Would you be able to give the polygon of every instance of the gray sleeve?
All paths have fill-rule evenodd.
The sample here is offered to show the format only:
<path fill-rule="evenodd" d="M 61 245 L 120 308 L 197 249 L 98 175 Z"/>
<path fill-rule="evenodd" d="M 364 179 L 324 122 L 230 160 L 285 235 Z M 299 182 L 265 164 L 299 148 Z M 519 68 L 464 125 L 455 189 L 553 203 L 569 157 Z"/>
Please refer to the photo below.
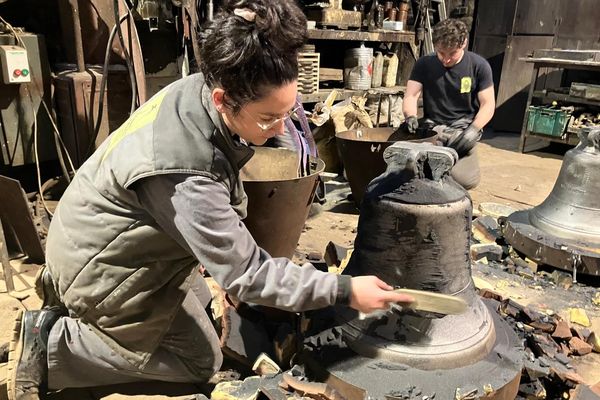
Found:
<path fill-rule="evenodd" d="M 171 174 L 146 178 L 136 185 L 135 189 L 142 204 L 165 231 L 193 254 L 225 291 L 246 302 L 255 303 L 292 311 L 300 311 L 320 308 L 336 303 L 347 303 L 350 295 L 350 278 L 316 270 L 310 263 L 301 267 L 284 258 L 273 258 L 256 244 L 253 238 L 230 204 L 229 192 L 224 185 L 206 177 Z"/>

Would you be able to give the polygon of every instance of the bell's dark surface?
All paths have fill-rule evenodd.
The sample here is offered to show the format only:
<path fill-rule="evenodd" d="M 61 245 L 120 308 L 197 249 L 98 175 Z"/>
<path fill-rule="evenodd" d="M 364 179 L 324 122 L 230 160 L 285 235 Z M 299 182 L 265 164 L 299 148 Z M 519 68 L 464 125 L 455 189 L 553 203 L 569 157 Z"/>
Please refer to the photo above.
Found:
<path fill-rule="evenodd" d="M 472 391 L 487 398 L 514 398 L 517 392 L 522 364 L 523 350 L 518 337 L 498 315 L 484 304 L 476 293 L 471 276 L 469 248 L 472 205 L 468 193 L 448 175 L 457 158 L 454 150 L 423 143 L 399 142 L 388 147 L 383 154 L 388 169 L 369 184 L 363 200 L 354 250 L 350 261 L 344 272 L 351 275 L 376 275 L 392 286 L 432 291 L 460 297 L 468 303 L 468 310 L 460 315 L 432 315 L 393 309 L 378 315 L 360 316 L 353 310 L 340 307 L 336 309 L 337 326 L 311 339 L 307 358 L 312 371 L 348 399 L 406 398 L 398 395 L 407 391 L 439 400 L 456 398 L 456 393 Z"/>
<path fill-rule="evenodd" d="M 380 356 L 424 369 L 451 368 L 472 363 L 486 356 L 495 340 L 494 324 L 487 308 L 476 294 L 471 275 L 469 248 L 470 244 L 472 204 L 467 192 L 448 175 L 457 158 L 456 153 L 451 149 L 424 144 L 405 144 L 390 146 L 383 154 L 388 167 L 386 172 L 370 183 L 363 201 L 354 252 L 345 272 L 352 275 L 375 275 L 394 287 L 432 291 L 462 297 L 469 305 L 468 311 L 460 315 L 450 315 L 443 318 L 427 318 L 395 312 L 383 322 L 380 318 L 355 319 L 347 322 L 344 330 L 350 341 L 350 346 L 360 353 Z"/>
<path fill-rule="evenodd" d="M 512 246 L 536 262 L 571 271 L 592 275 L 600 275 L 600 129 L 588 130 L 579 133 L 580 143 L 565 154 L 559 175 L 551 192 L 541 204 L 531 209 L 515 212 L 509 216 L 504 229 L 504 236 Z"/>

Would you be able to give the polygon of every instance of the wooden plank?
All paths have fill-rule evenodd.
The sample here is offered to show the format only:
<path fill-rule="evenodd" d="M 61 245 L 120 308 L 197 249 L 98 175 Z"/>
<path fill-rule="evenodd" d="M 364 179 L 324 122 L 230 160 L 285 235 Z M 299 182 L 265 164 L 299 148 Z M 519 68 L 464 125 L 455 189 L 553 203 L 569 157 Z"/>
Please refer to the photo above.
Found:
<path fill-rule="evenodd" d="M 320 68 L 319 71 L 319 81 L 343 81 L 343 69 L 331 68 Z"/>
<path fill-rule="evenodd" d="M 11 226 L 19 242 L 22 251 L 29 257 L 29 261 L 35 263 L 44 263 L 45 259 L 45 253 L 39 237 L 31 214 L 29 210 L 29 204 L 24 192 L 21 187 L 19 181 L 4 176 L 0 176 L 0 218 L 5 224 L 5 226 Z"/>
<path fill-rule="evenodd" d="M 540 99 L 545 103 L 550 103 L 553 101 L 567 102 L 569 103 L 589 105 L 598 107 L 600 104 L 600 100 L 594 100 L 577 97 L 572 96 L 565 94 L 558 93 L 552 92 L 539 91 L 535 91 L 533 97 Z"/>
<path fill-rule="evenodd" d="M 386 31 L 382 30 L 373 32 L 361 31 L 331 30 L 319 29 L 308 29 L 308 35 L 309 39 L 324 40 L 340 40 L 363 41 L 386 42 L 400 42 L 415 43 L 415 36 L 414 32 L 404 31 Z"/>
<path fill-rule="evenodd" d="M 360 28 L 362 24 L 361 12 L 339 9 L 325 8 L 327 9 L 315 10 L 308 10 L 307 15 L 308 19 L 316 22 L 320 26 L 333 26 L 341 29 L 354 28 Z"/>
<path fill-rule="evenodd" d="M 518 60 L 523 61 L 530 63 L 539 64 L 539 67 L 567 68 L 577 69 L 581 69 L 600 70 L 600 62 L 592 61 L 581 61 L 561 59 L 549 58 L 541 58 L 525 57 Z"/>
<path fill-rule="evenodd" d="M 5 236 L 1 221 L 0 222 L 0 263 L 2 264 L 2 268 L 3 276 L 5 283 L 8 294 L 9 293 L 13 292 L 15 288 L 14 285 L 12 270 L 9 259 Z"/>
<path fill-rule="evenodd" d="M 405 91 L 406 87 L 404 86 L 397 86 L 388 88 L 383 87 L 377 88 L 373 88 L 366 90 L 355 90 L 338 88 L 334 89 L 322 89 L 320 88 L 318 93 L 307 95 L 302 95 L 302 103 L 313 103 L 323 101 L 327 98 L 332 91 L 337 90 L 338 94 L 336 101 L 341 101 L 352 96 L 372 95 L 377 96 L 380 94 L 389 94 L 396 95 Z"/>

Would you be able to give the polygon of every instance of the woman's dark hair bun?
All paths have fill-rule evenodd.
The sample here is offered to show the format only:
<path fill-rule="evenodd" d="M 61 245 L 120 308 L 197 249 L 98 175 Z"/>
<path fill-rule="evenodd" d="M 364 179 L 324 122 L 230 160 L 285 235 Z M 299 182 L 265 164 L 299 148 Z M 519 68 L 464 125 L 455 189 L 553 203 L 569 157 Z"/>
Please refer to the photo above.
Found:
<path fill-rule="evenodd" d="M 224 7 L 227 13 L 237 19 L 242 23 L 246 23 L 250 29 L 255 29 L 258 31 L 260 38 L 267 42 L 272 46 L 283 51 L 290 50 L 294 50 L 302 46 L 306 39 L 306 20 L 305 15 L 301 12 L 293 1 L 265 0 L 254 1 L 252 0 L 233 0 L 226 3 Z M 237 9 L 247 9 L 253 11 L 256 15 L 254 21 L 246 21 L 242 17 L 236 16 L 234 12 Z"/>
<path fill-rule="evenodd" d="M 199 32 L 200 50 L 200 68 L 209 85 L 221 87 L 226 91 L 226 100 L 232 108 L 238 109 L 246 103 L 258 99 L 263 95 L 266 87 L 279 86 L 297 79 L 298 70 L 297 61 L 297 52 L 307 39 L 306 17 L 294 0 L 231 0 L 226 2 L 214 18 Z"/>

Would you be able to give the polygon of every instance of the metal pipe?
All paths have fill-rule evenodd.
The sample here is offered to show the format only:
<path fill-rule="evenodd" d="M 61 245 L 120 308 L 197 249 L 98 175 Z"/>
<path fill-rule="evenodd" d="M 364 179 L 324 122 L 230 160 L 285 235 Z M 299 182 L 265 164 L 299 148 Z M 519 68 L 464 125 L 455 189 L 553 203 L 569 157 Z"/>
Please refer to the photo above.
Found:
<path fill-rule="evenodd" d="M 77 68 L 78 72 L 85 72 L 85 64 L 83 48 L 80 18 L 78 0 L 69 0 L 69 4 L 71 8 L 72 12 L 73 24 L 73 34 L 75 47 Z"/>

